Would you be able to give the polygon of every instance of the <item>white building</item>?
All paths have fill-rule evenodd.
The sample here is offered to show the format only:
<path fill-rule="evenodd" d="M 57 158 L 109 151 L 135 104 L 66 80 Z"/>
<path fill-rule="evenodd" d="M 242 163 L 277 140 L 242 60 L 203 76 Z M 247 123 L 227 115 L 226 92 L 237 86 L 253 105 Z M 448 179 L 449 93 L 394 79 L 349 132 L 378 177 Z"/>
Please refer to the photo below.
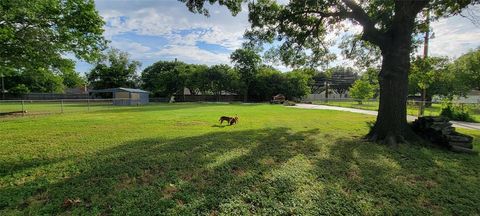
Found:
<path fill-rule="evenodd" d="M 480 103 L 480 91 L 478 90 L 472 90 L 465 96 L 467 97 L 460 97 L 454 98 L 453 102 L 458 103 Z"/>

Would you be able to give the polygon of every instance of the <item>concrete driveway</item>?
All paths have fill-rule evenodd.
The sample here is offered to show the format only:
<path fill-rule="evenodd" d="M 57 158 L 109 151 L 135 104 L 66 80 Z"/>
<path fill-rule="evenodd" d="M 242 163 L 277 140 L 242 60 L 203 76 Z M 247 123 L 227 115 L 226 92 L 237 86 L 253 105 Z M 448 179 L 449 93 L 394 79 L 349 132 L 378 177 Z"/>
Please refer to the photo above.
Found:
<path fill-rule="evenodd" d="M 294 106 L 290 106 L 293 108 L 310 109 L 331 110 L 350 112 L 363 114 L 377 116 L 378 112 L 377 111 L 367 110 L 358 109 L 333 106 L 322 105 L 302 104 L 297 104 Z M 463 128 L 467 129 L 480 130 L 480 123 L 463 122 L 459 121 L 450 121 L 453 125 L 454 127 Z M 408 121 L 413 121 L 418 118 L 417 117 L 408 115 L 407 118 Z"/>

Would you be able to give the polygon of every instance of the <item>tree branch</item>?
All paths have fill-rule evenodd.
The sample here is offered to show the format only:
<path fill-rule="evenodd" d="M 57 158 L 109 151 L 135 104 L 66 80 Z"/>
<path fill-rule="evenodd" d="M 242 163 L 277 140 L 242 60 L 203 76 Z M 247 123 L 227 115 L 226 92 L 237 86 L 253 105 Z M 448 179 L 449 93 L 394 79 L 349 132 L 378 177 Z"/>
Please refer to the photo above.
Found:
<path fill-rule="evenodd" d="M 414 28 L 415 23 L 415 19 L 418 13 L 428 5 L 428 0 L 412 0 L 408 1 L 404 0 L 395 0 L 395 14 L 393 20 L 392 26 L 389 31 L 389 35 L 396 35 L 398 39 L 399 37 L 397 36 L 402 35 L 405 37 L 411 37 L 412 32 Z"/>
<path fill-rule="evenodd" d="M 381 46 L 385 43 L 386 38 L 385 38 L 384 34 L 377 29 L 375 28 L 375 24 L 364 10 L 356 3 L 352 0 L 342 0 L 347 7 L 351 10 L 351 12 L 347 12 L 345 13 L 346 17 L 351 18 L 355 20 L 360 23 L 363 27 L 363 31 L 362 40 L 365 40 L 370 42 L 376 45 Z"/>
<path fill-rule="evenodd" d="M 314 10 L 302 10 L 304 11 L 300 11 L 292 14 L 294 15 L 309 14 L 307 13 L 313 14 L 317 14 L 321 16 L 322 17 L 346 17 L 345 14 L 346 16 L 345 12 L 325 12 Z"/>

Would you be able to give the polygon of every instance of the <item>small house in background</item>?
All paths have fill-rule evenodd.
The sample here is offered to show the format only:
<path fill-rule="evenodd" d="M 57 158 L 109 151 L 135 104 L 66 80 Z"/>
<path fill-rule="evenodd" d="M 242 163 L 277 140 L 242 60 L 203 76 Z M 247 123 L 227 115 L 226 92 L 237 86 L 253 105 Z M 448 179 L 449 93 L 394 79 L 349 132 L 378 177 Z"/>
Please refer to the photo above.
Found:
<path fill-rule="evenodd" d="M 150 92 L 139 89 L 123 88 L 112 88 L 108 89 L 92 90 L 89 92 L 93 95 L 100 93 L 100 94 L 105 95 L 105 94 L 110 95 L 113 100 L 113 105 L 139 105 L 148 104 L 149 102 L 149 93 Z"/>
<path fill-rule="evenodd" d="M 458 103 L 469 103 L 476 104 L 480 103 L 480 91 L 478 90 L 471 90 L 471 91 L 467 93 L 465 97 L 459 97 L 454 99 L 453 102 Z"/>

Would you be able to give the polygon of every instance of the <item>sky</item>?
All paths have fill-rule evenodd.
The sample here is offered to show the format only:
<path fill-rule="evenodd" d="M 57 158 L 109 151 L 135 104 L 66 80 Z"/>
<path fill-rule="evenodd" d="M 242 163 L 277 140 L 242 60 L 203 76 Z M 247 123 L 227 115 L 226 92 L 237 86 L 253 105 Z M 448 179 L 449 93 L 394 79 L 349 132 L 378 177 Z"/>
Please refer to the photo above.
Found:
<path fill-rule="evenodd" d="M 159 60 L 172 60 L 176 59 L 188 63 L 212 65 L 217 64 L 230 64 L 229 55 L 236 49 L 241 47 L 245 30 L 249 27 L 247 12 L 245 9 L 235 17 L 225 8 L 216 5 L 208 6 L 211 16 L 207 17 L 189 12 L 184 4 L 176 0 L 96 0 L 96 7 L 100 14 L 106 22 L 104 35 L 106 39 L 110 41 L 110 46 L 128 52 L 133 60 L 141 61 L 141 70 Z M 472 49 L 480 47 L 480 25 L 474 25 L 470 20 L 460 16 L 456 16 L 434 22 L 432 26 L 435 36 L 430 42 L 429 54 L 433 56 L 447 56 L 451 58 L 455 58 Z M 330 66 L 341 65 L 353 66 L 353 62 L 342 57 L 338 49 L 332 47 L 332 52 L 338 54 L 338 59 Z M 93 66 L 83 62 L 77 62 L 77 71 L 84 73 L 89 71 Z M 480 7 L 477 5 L 469 10 L 479 14 Z M 290 69 L 282 65 L 273 65 L 283 71 Z M 358 27 L 351 30 L 358 31 Z"/>

